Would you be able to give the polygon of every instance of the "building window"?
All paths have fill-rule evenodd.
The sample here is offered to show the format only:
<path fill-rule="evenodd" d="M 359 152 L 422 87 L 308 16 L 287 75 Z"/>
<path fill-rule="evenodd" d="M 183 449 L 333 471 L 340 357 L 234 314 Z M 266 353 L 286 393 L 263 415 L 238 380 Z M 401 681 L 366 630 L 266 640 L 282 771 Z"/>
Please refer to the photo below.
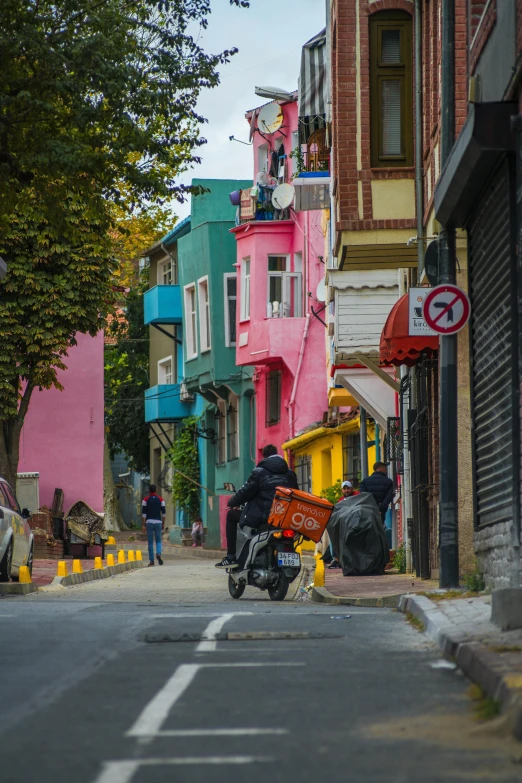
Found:
<path fill-rule="evenodd" d="M 358 433 L 356 434 L 344 435 L 342 439 L 343 467 L 343 480 L 350 480 L 357 487 L 360 481 L 361 471 L 360 438 Z"/>
<path fill-rule="evenodd" d="M 191 359 L 197 356 L 197 337 L 196 314 L 196 292 L 194 283 L 186 286 L 184 290 L 185 306 L 186 349 L 186 358 Z"/>
<path fill-rule="evenodd" d="M 200 335 L 200 348 L 202 352 L 210 350 L 211 346 L 210 315 L 209 290 L 208 287 L 208 277 L 198 280 L 199 321 Z"/>
<path fill-rule="evenodd" d="M 216 449 L 215 453 L 216 457 L 216 464 L 220 465 L 226 462 L 226 402 L 222 400 L 218 400 L 217 404 L 216 421 L 216 425 L 215 429 L 216 435 Z"/>
<path fill-rule="evenodd" d="M 177 283 L 177 264 L 173 258 L 169 257 L 168 259 L 158 262 L 157 271 L 157 281 L 158 285 L 171 285 Z"/>
<path fill-rule="evenodd" d="M 257 155 L 258 165 L 258 173 L 263 172 L 268 172 L 269 153 L 267 144 L 263 144 L 258 147 Z"/>
<path fill-rule="evenodd" d="M 158 385 L 164 385 L 173 384 L 173 361 L 172 357 L 166 357 L 158 362 Z"/>
<path fill-rule="evenodd" d="M 239 458 L 239 433 L 238 420 L 239 398 L 232 393 L 229 398 L 227 410 L 227 459 L 230 461 Z"/>
<path fill-rule="evenodd" d="M 301 303 L 301 275 L 299 271 L 289 272 L 289 257 L 270 255 L 268 259 L 268 281 L 267 318 L 294 317 L 300 317 L 302 312 Z"/>
<path fill-rule="evenodd" d="M 250 258 L 244 258 L 241 263 L 241 321 L 248 320 L 250 317 Z"/>
<path fill-rule="evenodd" d="M 403 11 L 382 11 L 370 16 L 370 87 L 371 113 L 371 166 L 378 167 L 413 166 L 413 116 L 412 87 L 412 25 L 411 16 Z"/>
<path fill-rule="evenodd" d="M 237 294 L 237 276 L 234 274 L 225 274 L 224 279 L 225 305 L 225 346 L 230 347 L 236 345 L 236 316 Z"/>
<path fill-rule="evenodd" d="M 280 420 L 281 398 L 281 384 L 282 374 L 280 370 L 271 371 L 266 374 L 266 426 L 268 427 L 277 424 Z"/>
<path fill-rule="evenodd" d="M 300 455 L 296 457 L 295 464 L 295 471 L 298 483 L 298 488 L 304 492 L 311 493 L 312 484 L 311 479 L 312 472 L 311 471 L 311 456 L 307 455 Z"/>

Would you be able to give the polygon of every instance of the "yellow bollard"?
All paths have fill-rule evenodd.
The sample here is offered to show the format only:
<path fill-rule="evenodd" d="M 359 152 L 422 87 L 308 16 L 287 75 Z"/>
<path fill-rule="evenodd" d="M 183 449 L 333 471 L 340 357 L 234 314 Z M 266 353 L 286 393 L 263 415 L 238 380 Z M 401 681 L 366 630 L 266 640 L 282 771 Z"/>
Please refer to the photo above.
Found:
<path fill-rule="evenodd" d="M 136 561 L 142 561 L 142 554 L 141 550 L 137 550 L 135 554 L 136 556 Z"/>
<path fill-rule="evenodd" d="M 117 560 L 118 564 L 123 564 L 126 562 L 125 557 L 125 551 L 123 550 L 119 550 L 118 553 Z"/>
<path fill-rule="evenodd" d="M 66 577 L 68 574 L 66 561 L 59 561 L 57 565 L 57 577 Z"/>
<path fill-rule="evenodd" d="M 107 566 L 114 566 L 115 564 L 114 555 L 112 554 L 108 554 L 106 559 L 107 563 Z"/>
<path fill-rule="evenodd" d="M 73 574 L 82 574 L 83 572 L 81 561 L 78 559 L 73 559 Z"/>
<path fill-rule="evenodd" d="M 127 554 L 128 556 L 128 562 L 134 562 L 135 560 L 135 553 L 133 550 L 129 550 Z"/>
<path fill-rule="evenodd" d="M 103 568 L 102 558 L 100 557 L 95 557 L 94 562 L 94 569 L 95 569 L 99 570 Z"/>
<path fill-rule="evenodd" d="M 21 566 L 19 570 L 19 583 L 31 583 L 32 581 L 31 574 L 28 567 L 26 566 Z"/>
<path fill-rule="evenodd" d="M 107 540 L 106 544 L 110 545 L 114 545 L 116 544 L 116 540 L 114 536 L 109 536 Z"/>
<path fill-rule="evenodd" d="M 314 587 L 324 587 L 325 583 L 325 575 L 324 562 L 321 556 L 317 554 L 316 559 L 316 566 L 314 578 Z"/>

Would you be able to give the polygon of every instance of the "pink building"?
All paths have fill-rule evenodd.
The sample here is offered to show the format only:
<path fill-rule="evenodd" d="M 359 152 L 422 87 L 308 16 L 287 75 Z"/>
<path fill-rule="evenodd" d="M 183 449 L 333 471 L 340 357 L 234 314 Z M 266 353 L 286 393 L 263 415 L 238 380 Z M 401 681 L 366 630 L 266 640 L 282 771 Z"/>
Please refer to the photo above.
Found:
<path fill-rule="evenodd" d="M 39 472 L 39 504 L 51 507 L 55 488 L 61 488 L 64 492 L 64 508 L 66 512 L 76 500 L 83 500 L 98 512 L 103 512 L 104 410 L 104 348 L 103 331 L 95 337 L 77 334 L 78 345 L 71 349 L 65 361 L 68 369 L 57 374 L 64 391 L 53 389 L 33 392 L 21 437 L 20 448 L 19 473 Z"/>
<path fill-rule="evenodd" d="M 299 148 L 297 95 L 280 106 L 281 114 L 274 124 L 280 126 L 272 133 L 260 128 L 259 109 L 246 114 L 253 128 L 254 183 L 259 185 L 251 200 L 249 191 L 241 191 L 240 224 L 232 230 L 236 237 L 238 280 L 236 359 L 237 365 L 252 365 L 256 367 L 253 379 L 255 386 L 257 459 L 263 446 L 272 442 L 278 447 L 305 427 L 322 419 L 328 408 L 325 349 L 326 344 L 325 325 L 311 313 L 325 307 L 316 297 L 318 286 L 325 276 L 323 215 L 320 210 L 296 212 L 293 207 L 274 211 L 271 197 L 274 184 L 291 183 L 296 153 L 289 154 Z M 271 104 L 276 115 L 278 104 Z"/>

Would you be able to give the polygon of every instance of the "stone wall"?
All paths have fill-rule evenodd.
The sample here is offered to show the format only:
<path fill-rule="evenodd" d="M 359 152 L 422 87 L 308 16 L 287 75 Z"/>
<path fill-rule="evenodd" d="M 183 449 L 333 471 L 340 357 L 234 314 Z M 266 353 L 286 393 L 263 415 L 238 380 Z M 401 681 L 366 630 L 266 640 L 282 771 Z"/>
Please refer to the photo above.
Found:
<path fill-rule="evenodd" d="M 475 551 L 479 570 L 483 575 L 488 589 L 515 587 L 519 586 L 521 565 L 520 556 L 520 542 L 516 540 L 518 536 L 511 522 L 504 522 L 475 531 Z"/>

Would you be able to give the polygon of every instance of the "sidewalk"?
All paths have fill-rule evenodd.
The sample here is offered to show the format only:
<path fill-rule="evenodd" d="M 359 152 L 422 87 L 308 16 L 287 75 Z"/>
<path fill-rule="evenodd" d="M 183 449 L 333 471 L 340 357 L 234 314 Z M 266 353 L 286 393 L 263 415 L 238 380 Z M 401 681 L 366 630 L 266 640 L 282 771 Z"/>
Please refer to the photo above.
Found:
<path fill-rule="evenodd" d="M 464 674 L 479 686 L 485 695 L 497 703 L 510 731 L 518 740 L 522 740 L 522 629 L 504 632 L 491 623 L 491 596 L 466 597 L 448 600 L 437 600 L 437 594 L 431 600 L 425 596 L 404 595 L 399 602 L 399 610 L 414 617 L 424 632 L 438 645 L 444 655 L 454 661 Z"/>
<path fill-rule="evenodd" d="M 414 593 L 428 591 L 438 588 L 438 583 L 434 580 L 421 580 L 410 574 L 400 574 L 393 571 L 387 571 L 383 576 L 362 576 L 344 577 L 341 569 L 331 569 L 325 568 L 325 586 L 314 588 L 313 599 L 318 602 L 338 604 L 385 607 L 397 608 L 400 597 L 408 593 Z"/>

